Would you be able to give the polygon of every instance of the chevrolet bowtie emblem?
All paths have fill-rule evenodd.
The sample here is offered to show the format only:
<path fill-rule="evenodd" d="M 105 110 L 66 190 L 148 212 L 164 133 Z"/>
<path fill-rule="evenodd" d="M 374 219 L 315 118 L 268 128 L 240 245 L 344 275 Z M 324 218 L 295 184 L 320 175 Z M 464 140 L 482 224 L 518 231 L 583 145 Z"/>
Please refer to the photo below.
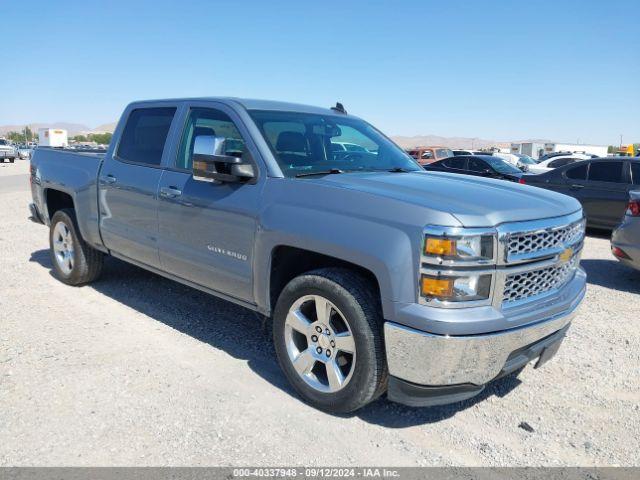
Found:
<path fill-rule="evenodd" d="M 559 259 L 561 263 L 565 263 L 569 261 L 573 256 L 574 252 L 573 248 L 567 247 L 564 251 L 560 253 L 559 258 Z"/>

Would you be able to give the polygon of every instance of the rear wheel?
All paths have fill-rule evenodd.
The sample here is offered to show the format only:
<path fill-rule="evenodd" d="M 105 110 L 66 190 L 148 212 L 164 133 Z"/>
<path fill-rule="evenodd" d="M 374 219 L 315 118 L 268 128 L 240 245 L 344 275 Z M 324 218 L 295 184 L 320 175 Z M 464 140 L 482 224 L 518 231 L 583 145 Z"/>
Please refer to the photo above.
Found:
<path fill-rule="evenodd" d="M 64 209 L 56 212 L 52 217 L 50 231 L 50 253 L 54 271 L 57 278 L 68 285 L 81 285 L 95 280 L 101 273 L 104 255 L 91 247 L 81 238 L 75 216 L 75 212 L 71 209 Z"/>
<path fill-rule="evenodd" d="M 335 413 L 345 413 L 358 409 L 378 397 L 386 387 L 387 373 L 382 334 L 382 317 L 378 300 L 370 284 L 362 277 L 348 270 L 335 268 L 316 270 L 295 278 L 283 290 L 278 300 L 274 316 L 274 341 L 277 355 L 281 366 L 288 379 L 305 401 L 318 408 Z"/>
<path fill-rule="evenodd" d="M 11 158 L 9 159 L 10 163 L 14 163 L 15 159 L 16 158 Z"/>

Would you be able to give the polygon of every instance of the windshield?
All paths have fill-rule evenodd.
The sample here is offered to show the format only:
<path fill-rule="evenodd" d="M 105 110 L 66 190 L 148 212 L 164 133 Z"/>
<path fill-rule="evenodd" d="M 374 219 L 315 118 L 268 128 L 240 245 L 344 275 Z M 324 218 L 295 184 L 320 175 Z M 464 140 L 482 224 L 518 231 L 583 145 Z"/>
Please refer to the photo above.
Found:
<path fill-rule="evenodd" d="M 317 172 L 336 171 L 348 172 L 357 171 L 379 171 L 397 169 L 412 171 L 421 171 L 421 167 L 408 155 L 369 124 L 360 119 L 339 116 L 277 111 L 250 111 L 250 114 L 266 140 L 285 176 L 290 177 Z"/>
<path fill-rule="evenodd" d="M 509 163 L 497 157 L 484 156 L 483 158 L 493 169 L 499 173 L 504 174 L 518 174 L 522 173 L 521 170 L 515 167 Z"/>
<path fill-rule="evenodd" d="M 8 140 L 0 139 L 0 145 L 7 145 L 10 144 L 6 141 Z"/>
<path fill-rule="evenodd" d="M 515 154 L 518 158 L 520 163 L 528 165 L 535 165 L 537 162 L 531 157 L 527 155 L 521 154 Z"/>

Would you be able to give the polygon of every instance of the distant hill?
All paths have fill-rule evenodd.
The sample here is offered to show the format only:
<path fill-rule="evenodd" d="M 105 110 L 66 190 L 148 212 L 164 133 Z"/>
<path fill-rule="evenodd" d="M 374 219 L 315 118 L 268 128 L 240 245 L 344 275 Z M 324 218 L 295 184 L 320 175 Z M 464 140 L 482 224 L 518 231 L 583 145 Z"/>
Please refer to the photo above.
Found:
<path fill-rule="evenodd" d="M 442 146 L 451 148 L 470 149 L 472 148 L 477 149 L 485 147 L 497 146 L 505 148 L 509 147 L 511 143 L 534 142 L 546 143 L 551 140 L 538 140 L 499 141 L 487 139 L 464 137 L 448 137 L 433 135 L 420 135 L 416 136 L 392 136 L 391 138 L 399 145 L 404 148 L 409 148 L 417 146 Z M 61 122 L 54 122 L 52 123 L 30 123 L 29 126 L 35 133 L 40 128 L 48 127 L 53 128 L 60 128 L 68 131 L 69 137 L 80 134 L 99 133 L 113 133 L 118 122 L 113 122 L 100 125 L 92 129 L 86 125 L 73 123 Z M 0 125 L 0 137 L 11 131 L 21 132 L 25 125 Z"/>
<path fill-rule="evenodd" d="M 57 128 L 67 130 L 69 136 L 74 136 L 79 134 L 98 133 L 113 133 L 117 122 L 114 122 L 100 125 L 93 129 L 87 125 L 74 123 L 62 122 L 41 123 L 37 122 L 28 124 L 32 131 L 37 132 L 39 128 Z M 0 125 L 0 136 L 3 136 L 12 131 L 20 132 L 24 129 L 25 125 Z"/>
<path fill-rule="evenodd" d="M 470 149 L 472 148 L 477 149 L 485 147 L 497 146 L 502 147 L 509 147 L 511 142 L 483 139 L 479 138 L 457 137 L 448 137 L 432 135 L 421 135 L 417 136 L 392 136 L 391 138 L 399 145 L 404 148 L 409 148 L 417 146 L 442 146 L 451 148 Z"/>
<path fill-rule="evenodd" d="M 28 125 L 36 134 L 39 128 L 57 128 L 67 130 L 68 134 L 71 136 L 78 134 L 84 131 L 91 130 L 88 126 L 81 124 L 62 122 L 52 122 L 50 123 L 29 123 Z M 25 125 L 0 125 L 0 135 L 5 135 L 11 131 L 20 132 L 24 129 Z"/>
<path fill-rule="evenodd" d="M 112 123 L 108 123 L 100 125 L 96 127 L 92 130 L 92 132 L 99 133 L 113 133 L 117 124 L 117 122 L 110 122 Z"/>

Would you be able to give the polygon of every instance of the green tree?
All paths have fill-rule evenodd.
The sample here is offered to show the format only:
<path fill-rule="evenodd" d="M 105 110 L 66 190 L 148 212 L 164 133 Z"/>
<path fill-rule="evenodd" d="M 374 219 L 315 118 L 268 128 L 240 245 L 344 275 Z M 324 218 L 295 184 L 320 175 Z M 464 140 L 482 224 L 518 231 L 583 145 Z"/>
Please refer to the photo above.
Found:
<path fill-rule="evenodd" d="M 11 141 L 15 143 L 21 143 L 25 142 L 25 135 L 21 133 L 13 131 L 7 133 L 6 138 Z"/>
<path fill-rule="evenodd" d="M 99 134 L 89 134 L 88 136 L 88 140 L 93 141 L 99 144 L 101 144 L 108 145 L 111 141 L 112 137 L 112 133 L 101 133 Z"/>
<path fill-rule="evenodd" d="M 84 135 L 77 135 L 73 137 L 73 141 L 74 140 L 77 142 L 87 142 L 88 140 L 86 136 Z"/>

